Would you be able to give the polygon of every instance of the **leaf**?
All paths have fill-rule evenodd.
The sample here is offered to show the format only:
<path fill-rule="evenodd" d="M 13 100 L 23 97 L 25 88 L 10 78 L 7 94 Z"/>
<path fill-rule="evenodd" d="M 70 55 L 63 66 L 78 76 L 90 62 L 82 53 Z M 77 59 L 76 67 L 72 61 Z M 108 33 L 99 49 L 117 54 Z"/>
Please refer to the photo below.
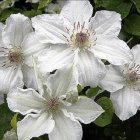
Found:
<path fill-rule="evenodd" d="M 124 31 L 132 35 L 139 36 L 140 36 L 140 16 L 135 14 L 131 15 L 125 20 L 124 25 Z"/>
<path fill-rule="evenodd" d="M 140 13 L 140 0 L 132 0 L 132 1 L 136 7 L 138 12 Z"/>
<path fill-rule="evenodd" d="M 8 108 L 7 104 L 5 103 L 1 105 L 0 106 L 0 139 L 2 139 L 4 134 L 6 131 L 11 129 L 11 127 L 10 122 L 13 115 L 13 114 Z"/>
<path fill-rule="evenodd" d="M 115 11 L 121 14 L 122 18 L 124 18 L 128 15 L 130 10 L 132 6 L 132 3 L 128 1 L 127 3 L 125 0 L 94 0 L 95 4 L 95 6 L 96 8 L 103 7 L 107 9 L 108 10 Z"/>
<path fill-rule="evenodd" d="M 96 95 L 100 89 L 99 87 L 95 87 L 97 88 L 92 88 L 88 89 L 86 93 L 87 97 L 91 98 L 92 97 Z"/>
<path fill-rule="evenodd" d="M 16 131 L 17 127 L 17 115 L 19 114 L 15 114 L 11 120 L 11 124 L 12 128 Z"/>
<path fill-rule="evenodd" d="M 25 11 L 21 14 L 23 14 L 28 17 L 31 18 L 38 15 L 42 14 L 42 11 L 40 10 L 33 10 L 29 11 Z"/>
<path fill-rule="evenodd" d="M 111 123 L 112 123 L 112 121 L 114 110 L 112 103 L 110 99 L 106 97 L 103 97 L 99 99 L 98 98 L 97 103 L 106 111 L 98 117 L 95 121 L 94 123 L 99 126 L 102 127 L 103 127 Z"/>
<path fill-rule="evenodd" d="M 40 0 L 39 3 L 38 9 L 42 9 L 46 7 L 47 7 L 48 4 L 51 3 L 52 0 Z"/>

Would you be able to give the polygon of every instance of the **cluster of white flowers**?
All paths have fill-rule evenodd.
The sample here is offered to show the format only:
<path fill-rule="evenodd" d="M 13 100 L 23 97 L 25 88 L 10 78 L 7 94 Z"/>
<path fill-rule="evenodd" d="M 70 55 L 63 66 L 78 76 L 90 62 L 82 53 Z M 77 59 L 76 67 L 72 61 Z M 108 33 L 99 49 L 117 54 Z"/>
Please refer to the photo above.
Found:
<path fill-rule="evenodd" d="M 104 90 L 111 92 L 110 97 L 114 106 L 116 115 L 122 120 L 126 120 L 135 114 L 140 107 L 140 45 L 134 46 L 131 51 L 126 43 L 118 38 L 119 33 L 121 29 L 121 17 L 118 13 L 104 10 L 96 12 L 95 16 L 92 18 L 93 8 L 88 0 L 68 0 L 63 7 L 60 14 L 46 14 L 33 17 L 32 20 L 20 14 L 12 14 L 6 21 L 5 25 L 0 22 L 0 84 L 0 103 L 2 103 L 4 98 L 4 94 L 7 94 L 7 99 L 8 107 L 14 112 L 18 112 L 25 116 L 24 119 L 17 123 L 17 134 L 18 140 L 29 140 L 34 137 L 38 137 L 44 134 L 48 134 L 50 140 L 82 140 L 82 128 L 79 121 L 85 124 L 91 123 L 105 111 L 93 100 L 84 96 L 78 96 L 77 85 L 81 85 L 82 88 L 86 86 L 95 87 L 99 86 Z M 104 61 L 108 61 L 111 65 L 105 65 Z M 28 89 L 23 89 L 24 84 Z M 55 71 L 53 75 L 49 73 Z"/>

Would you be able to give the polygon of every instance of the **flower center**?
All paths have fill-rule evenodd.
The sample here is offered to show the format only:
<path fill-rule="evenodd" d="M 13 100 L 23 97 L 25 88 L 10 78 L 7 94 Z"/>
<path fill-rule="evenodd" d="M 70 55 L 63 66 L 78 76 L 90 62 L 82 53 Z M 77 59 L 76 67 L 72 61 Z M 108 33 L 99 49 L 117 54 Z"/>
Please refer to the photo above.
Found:
<path fill-rule="evenodd" d="M 80 48 L 86 46 L 86 45 L 88 42 L 89 37 L 88 37 L 86 33 L 80 32 L 81 33 L 77 33 L 76 36 L 75 41 L 75 45 L 79 47 Z"/>
<path fill-rule="evenodd" d="M 14 67 L 23 63 L 24 58 L 23 55 L 21 48 L 17 47 L 7 48 L 1 47 L 1 48 L 0 52 L 3 57 L 3 59 L 0 64 L 1 66 L 6 68 L 14 66 Z"/>
<path fill-rule="evenodd" d="M 19 48 L 14 48 L 10 49 L 8 56 L 8 58 L 10 62 L 11 63 L 15 64 L 19 64 L 22 63 L 23 59 L 23 54 L 21 53 L 21 49 Z"/>
<path fill-rule="evenodd" d="M 140 78 L 140 65 L 133 63 L 135 64 L 131 64 L 125 65 L 126 69 L 123 71 L 124 75 L 124 79 L 125 78 L 127 83 L 130 84 L 135 84 Z"/>
<path fill-rule="evenodd" d="M 90 48 L 90 47 L 95 45 L 96 43 L 97 37 L 96 39 L 95 32 L 96 31 L 91 31 L 87 29 L 86 30 L 85 23 L 81 24 L 79 22 L 77 23 L 78 24 L 74 23 L 74 27 L 72 31 L 68 29 L 67 30 L 67 31 L 70 36 L 70 38 L 66 37 L 68 42 L 70 45 L 70 46 L 81 49 L 86 49 Z"/>
<path fill-rule="evenodd" d="M 60 103 L 58 99 L 59 98 L 52 98 L 48 99 L 47 103 L 47 107 L 49 112 L 54 113 L 58 111 Z"/>

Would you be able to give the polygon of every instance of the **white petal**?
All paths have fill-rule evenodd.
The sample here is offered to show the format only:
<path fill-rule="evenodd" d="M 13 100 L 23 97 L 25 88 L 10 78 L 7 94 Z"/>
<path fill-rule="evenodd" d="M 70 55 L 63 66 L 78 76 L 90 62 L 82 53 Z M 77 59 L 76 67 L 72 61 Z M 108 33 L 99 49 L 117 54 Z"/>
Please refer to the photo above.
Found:
<path fill-rule="evenodd" d="M 97 60 L 97 58 L 95 58 L 93 53 L 89 51 L 85 50 L 87 51 L 82 51 L 78 52 L 78 57 L 77 66 L 79 74 L 79 82 L 82 87 L 87 86 L 96 87 L 101 79 L 105 76 L 106 72 L 106 70 L 104 64 L 100 61 Z"/>
<path fill-rule="evenodd" d="M 26 65 L 24 65 L 22 66 L 23 80 L 26 87 L 35 89 L 36 91 L 38 89 L 36 80 L 34 71 L 33 67 L 30 67 Z"/>
<path fill-rule="evenodd" d="M 38 55 L 39 52 L 45 48 L 49 46 L 47 45 L 45 45 L 40 42 L 34 32 L 33 32 L 29 34 L 24 38 L 24 40 L 22 44 L 22 48 L 24 56 L 24 63 L 30 66 L 32 66 L 32 55 Z"/>
<path fill-rule="evenodd" d="M 45 15 L 46 14 L 38 16 L 37 16 L 33 18 L 32 17 L 33 26 L 35 29 L 35 31 L 37 35 L 38 36 L 40 41 L 43 43 L 50 43 L 54 44 L 61 43 L 66 43 L 67 40 L 66 39 L 64 36 L 68 36 L 68 34 L 66 28 L 64 26 L 64 22 L 61 16 L 60 16 L 56 14 L 52 14 L 52 15 L 47 14 Z"/>
<path fill-rule="evenodd" d="M 83 96 L 82 98 L 82 96 L 80 97 L 79 97 L 78 101 L 73 104 L 72 105 L 67 107 L 67 110 L 68 112 L 73 114 L 75 118 L 82 122 L 83 123 L 87 124 L 92 122 L 101 115 L 104 111 L 100 106 L 91 99 Z"/>
<path fill-rule="evenodd" d="M 38 59 L 38 67 L 42 73 L 50 72 L 52 71 L 60 68 L 71 63 L 73 63 L 74 56 L 74 52 L 73 52 L 72 48 L 69 48 L 65 46 L 58 45 L 58 46 L 51 47 L 50 49 L 47 49 L 43 51 L 42 52 L 39 56 Z"/>
<path fill-rule="evenodd" d="M 113 103 L 113 107 L 114 105 L 116 115 L 122 120 L 124 120 L 128 119 L 134 115 L 135 115 L 140 106 L 140 96 L 139 91 L 134 90 L 131 88 L 126 87 L 113 93 L 111 93 L 111 97 L 110 97 Z"/>
<path fill-rule="evenodd" d="M 95 56 L 101 59 L 103 59 L 107 60 L 111 63 L 115 65 L 122 65 L 131 61 L 133 57 L 131 52 L 129 48 L 125 42 L 121 40 L 116 37 L 110 36 L 105 36 L 101 35 L 103 36 L 98 36 L 97 38 L 96 45 L 92 47 L 92 51 L 94 52 Z"/>
<path fill-rule="evenodd" d="M 32 31 L 32 27 L 30 19 L 24 16 L 25 15 L 17 14 L 12 14 L 6 21 L 6 25 L 3 32 L 2 37 L 3 35 L 3 40 L 6 45 L 12 45 L 17 47 L 21 47 L 20 46 L 24 38 L 28 33 Z"/>
<path fill-rule="evenodd" d="M 24 83 L 23 85 L 23 76 L 21 71 L 20 68 L 16 68 L 16 69 L 12 67 L 8 68 L 4 68 L 0 69 L 0 76 L 1 74 L 0 79 L 0 84 L 1 82 L 0 87 L 0 92 L 6 94 L 10 91 L 8 90 L 10 90 L 17 87 L 23 87 Z"/>
<path fill-rule="evenodd" d="M 76 77 L 77 75 L 75 73 L 75 67 L 70 65 L 71 66 L 64 67 L 56 71 L 56 73 L 50 76 L 47 81 L 47 86 L 50 91 L 53 97 L 54 96 L 59 97 L 59 96 L 64 95 L 69 92 L 73 91 L 77 91 L 77 84 Z"/>
<path fill-rule="evenodd" d="M 135 62 L 140 64 L 140 44 L 139 44 L 135 46 L 131 49 L 131 51 L 134 57 L 134 60 Z"/>
<path fill-rule="evenodd" d="M 89 21 L 91 17 L 93 12 L 93 8 L 89 1 L 87 0 L 77 0 L 79 1 L 73 0 L 68 0 L 67 2 L 62 9 L 60 14 L 69 20 L 72 24 L 73 26 L 74 22 L 80 22 L 81 24 L 85 22 L 88 22 Z"/>
<path fill-rule="evenodd" d="M 17 89 L 10 91 L 7 98 L 8 105 L 11 110 L 15 112 L 19 112 L 24 115 L 25 114 L 27 114 L 33 112 L 39 112 L 45 108 L 45 104 L 44 100 L 41 96 L 41 95 L 36 92 L 35 90 L 31 89 L 25 89 L 27 90 L 17 88 Z"/>
<path fill-rule="evenodd" d="M 97 34 L 112 35 L 110 36 L 116 35 L 117 37 L 119 33 L 121 28 L 121 15 L 113 11 L 114 12 L 110 11 L 102 10 L 103 11 L 98 11 L 96 12 L 94 17 L 92 18 L 90 22 L 90 26 L 89 28 L 94 30 L 96 33 Z"/>
<path fill-rule="evenodd" d="M 114 92 L 120 89 L 122 89 L 125 84 L 125 82 L 123 78 L 122 72 L 119 66 L 116 66 L 110 65 L 108 66 L 107 67 L 107 73 L 103 80 L 100 82 L 100 86 L 104 89 L 111 92 Z"/>
<path fill-rule="evenodd" d="M 60 112 L 57 116 L 56 115 L 54 119 L 55 121 L 55 126 L 53 130 L 49 135 L 49 140 L 81 140 L 82 138 L 82 128 L 79 122 L 73 120 L 73 121 L 68 118 L 62 114 L 59 114 L 63 112 Z"/>
<path fill-rule="evenodd" d="M 52 120 L 48 114 L 44 112 L 44 113 L 38 115 L 36 114 L 28 115 L 21 121 L 17 123 L 17 131 L 18 139 L 21 140 L 29 140 L 33 137 L 38 137 L 44 134 L 47 134 L 51 132 L 54 127 L 55 123 L 54 120 Z"/>

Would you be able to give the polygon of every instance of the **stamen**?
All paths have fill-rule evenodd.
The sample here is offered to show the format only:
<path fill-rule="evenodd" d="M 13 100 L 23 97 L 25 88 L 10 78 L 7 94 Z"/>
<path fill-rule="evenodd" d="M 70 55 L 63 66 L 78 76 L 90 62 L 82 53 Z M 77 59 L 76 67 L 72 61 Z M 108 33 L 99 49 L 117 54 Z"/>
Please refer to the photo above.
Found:
<path fill-rule="evenodd" d="M 59 102 L 58 98 L 51 98 L 47 100 L 47 108 L 49 112 L 54 113 L 58 111 L 60 103 Z"/>

